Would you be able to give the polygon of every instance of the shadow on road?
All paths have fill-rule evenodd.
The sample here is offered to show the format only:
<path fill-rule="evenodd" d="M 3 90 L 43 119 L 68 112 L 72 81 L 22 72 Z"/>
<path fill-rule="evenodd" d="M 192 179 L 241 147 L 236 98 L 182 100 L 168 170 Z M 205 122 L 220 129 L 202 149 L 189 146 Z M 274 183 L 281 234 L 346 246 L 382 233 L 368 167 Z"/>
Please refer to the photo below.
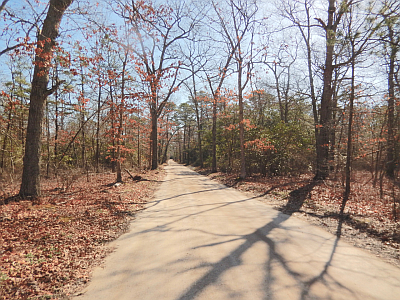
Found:
<path fill-rule="evenodd" d="M 230 269 L 241 264 L 243 254 L 251 248 L 256 243 L 261 241 L 268 245 L 269 252 L 268 255 L 269 259 L 265 264 L 266 271 L 265 286 L 265 295 L 264 299 L 274 299 L 273 294 L 267 291 L 272 288 L 274 278 L 271 266 L 277 263 L 286 271 L 287 275 L 294 279 L 301 288 L 299 299 L 309 299 L 311 295 L 309 295 L 311 287 L 319 283 L 324 284 L 327 274 L 337 248 L 340 237 L 340 234 L 336 239 L 329 257 L 320 273 L 305 281 L 303 275 L 292 269 L 282 255 L 277 251 L 275 242 L 267 236 L 273 229 L 281 227 L 281 223 L 290 218 L 293 213 L 300 210 L 303 205 L 305 200 L 318 182 L 313 181 L 308 184 L 290 193 L 288 202 L 281 210 L 284 214 L 279 214 L 270 222 L 259 228 L 249 235 L 239 236 L 224 242 L 200 246 L 203 247 L 213 247 L 223 243 L 231 242 L 237 240 L 243 240 L 243 243 L 217 262 L 213 264 L 211 269 L 203 276 L 191 285 L 177 300 L 185 300 L 194 299 L 208 287 L 218 282 L 222 275 Z M 217 205 L 200 213 L 212 210 L 219 209 L 224 206 L 233 204 L 238 202 L 234 202 Z M 189 171 L 185 172 L 179 172 L 180 175 L 187 176 L 193 176 L 193 172 Z M 351 291 L 337 282 L 333 282 L 337 287 L 346 290 L 351 293 Z M 242 202 L 252 200 L 259 197 L 256 196 L 251 198 L 240 201 Z"/>
<path fill-rule="evenodd" d="M 264 264 L 265 276 L 263 280 L 263 299 L 271 300 L 275 298 L 274 291 L 276 287 L 277 275 L 273 273 L 278 269 L 284 272 L 290 282 L 294 282 L 298 293 L 295 299 L 322 299 L 315 296 L 313 287 L 325 286 L 327 290 L 334 289 L 342 292 L 352 298 L 358 299 L 357 295 L 329 274 L 333 259 L 337 251 L 340 235 L 332 242 L 332 238 L 325 238 L 315 235 L 316 239 L 321 240 L 321 244 L 327 243 L 332 244 L 331 250 L 325 252 L 325 262 L 318 261 L 317 270 L 312 271 L 313 276 L 307 276 L 296 268 L 294 263 L 283 255 L 280 248 L 282 241 L 276 241 L 276 237 L 270 233 L 275 229 L 303 232 L 301 228 L 289 228 L 283 223 L 291 218 L 292 214 L 300 209 L 311 191 L 317 183 L 314 181 L 290 193 L 288 201 L 281 213 L 279 213 L 269 222 L 253 231 L 252 233 L 244 235 L 237 234 L 225 235 L 228 239 L 204 245 L 200 245 L 192 249 L 203 248 L 208 248 L 212 251 L 219 248 L 212 248 L 222 244 L 241 241 L 238 245 L 225 256 L 213 263 L 207 263 L 207 272 L 188 287 L 176 300 L 186 300 L 195 299 L 209 287 L 219 283 L 226 272 L 244 263 L 244 254 L 257 243 L 264 243 L 267 247 L 267 259 Z M 135 234 L 140 234 L 151 231 L 156 232 L 172 231 L 177 230 L 172 225 L 183 220 L 221 209 L 225 207 L 243 202 L 252 201 L 259 196 L 234 201 L 202 204 L 189 201 L 168 209 L 169 214 L 174 213 L 175 219 Z M 176 195 L 151 202 L 149 206 L 153 207 L 165 201 L 170 201 L 187 195 L 205 193 L 226 189 L 229 188 L 215 183 L 209 184 L 204 185 L 211 188 Z M 193 171 L 178 169 L 175 173 L 185 177 L 199 176 L 199 180 L 209 181 Z M 185 208 L 196 207 L 193 213 L 188 214 Z M 204 232 L 202 233 L 218 236 L 218 233 Z M 187 228 L 188 231 L 199 231 L 199 229 Z M 182 168 L 174 164 L 171 168 Z M 307 234 L 308 238 L 312 238 L 312 234 Z M 196 267 L 201 268 L 201 263 Z M 328 297 L 323 299 L 332 299 Z M 153 216 L 145 216 L 148 218 Z"/>
<path fill-rule="evenodd" d="M 297 285 L 301 287 L 301 291 L 298 299 L 310 299 L 309 291 L 310 292 L 312 286 L 318 283 L 324 284 L 324 278 L 327 274 L 336 250 L 338 244 L 339 238 L 336 239 L 329 258 L 320 273 L 314 277 L 308 280 L 304 280 L 303 274 L 299 273 L 291 268 L 285 259 L 276 248 L 276 244 L 272 239 L 268 237 L 269 232 L 275 228 L 280 227 L 280 223 L 286 221 L 290 216 L 279 214 L 274 220 L 259 228 L 252 233 L 248 235 L 238 237 L 233 240 L 243 240 L 244 242 L 219 261 L 213 264 L 211 269 L 203 276 L 191 285 L 189 289 L 176 300 L 184 300 L 195 299 L 200 294 L 209 286 L 218 283 L 223 274 L 230 269 L 241 265 L 243 254 L 251 248 L 256 243 L 261 241 L 268 245 L 268 254 L 269 260 L 265 263 L 266 275 L 264 280 L 265 286 L 264 290 L 265 294 L 264 299 L 274 299 L 273 292 L 272 293 L 274 280 L 272 265 L 279 264 L 285 270 L 286 274 L 296 281 Z M 351 291 L 337 282 L 334 282 L 336 286 L 351 292 Z M 212 247 L 221 243 L 214 244 L 201 246 L 203 247 Z M 224 242 L 231 242 L 232 240 Z"/>

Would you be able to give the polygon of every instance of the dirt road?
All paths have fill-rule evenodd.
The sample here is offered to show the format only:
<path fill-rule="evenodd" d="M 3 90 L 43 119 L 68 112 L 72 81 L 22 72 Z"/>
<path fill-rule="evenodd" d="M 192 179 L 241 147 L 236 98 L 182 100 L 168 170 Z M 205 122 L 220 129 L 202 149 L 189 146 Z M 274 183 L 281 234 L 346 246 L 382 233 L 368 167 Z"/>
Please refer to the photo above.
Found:
<path fill-rule="evenodd" d="M 132 223 L 130 231 L 115 242 L 116 251 L 106 259 L 105 267 L 97 269 L 89 286 L 73 300 L 128 299 L 132 300 L 241 299 L 347 299 L 384 299 L 391 300 L 400 299 L 400 270 L 359 249 L 337 240 L 335 236 L 295 218 L 281 213 L 260 202 L 237 191 L 216 183 L 182 166 L 170 161 L 166 169 L 167 175 L 155 197 Z"/>

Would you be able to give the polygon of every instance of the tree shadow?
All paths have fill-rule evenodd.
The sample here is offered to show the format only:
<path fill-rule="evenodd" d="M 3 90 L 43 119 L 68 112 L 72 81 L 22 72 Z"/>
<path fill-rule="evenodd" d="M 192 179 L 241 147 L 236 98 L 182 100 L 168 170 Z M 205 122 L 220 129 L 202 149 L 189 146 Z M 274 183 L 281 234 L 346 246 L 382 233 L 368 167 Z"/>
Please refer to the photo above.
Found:
<path fill-rule="evenodd" d="M 209 271 L 194 283 L 191 286 L 185 293 L 180 296 L 177 300 L 185 300 L 194 299 L 204 290 L 209 286 L 217 282 L 223 273 L 232 268 L 241 264 L 242 261 L 241 256 L 257 242 L 262 240 L 270 246 L 275 244 L 265 235 L 277 226 L 282 222 L 288 218 L 280 218 L 280 221 L 278 217 L 252 233 L 239 238 L 244 240 L 244 242 L 219 261 L 211 265 L 212 267 L 210 271 Z M 204 247 L 211 247 L 222 243 L 216 243 L 214 244 L 201 246 Z"/>
<path fill-rule="evenodd" d="M 338 236 L 334 243 L 328 259 L 320 273 L 308 280 L 304 280 L 304 274 L 293 269 L 286 258 L 280 252 L 277 248 L 277 244 L 272 238 L 268 236 L 271 231 L 276 228 L 282 228 L 281 223 L 289 219 L 291 215 L 282 214 L 278 214 L 272 221 L 257 229 L 250 234 L 236 237 L 236 238 L 201 246 L 197 248 L 213 247 L 221 244 L 239 240 L 244 240 L 241 244 L 224 257 L 217 262 L 207 265 L 212 268 L 199 279 L 195 282 L 182 294 L 176 300 L 186 300 L 195 299 L 208 287 L 218 282 L 225 272 L 235 267 L 242 265 L 244 253 L 254 246 L 257 242 L 264 242 L 268 247 L 268 259 L 266 263 L 266 273 L 264 293 L 264 299 L 273 299 L 273 283 L 274 279 L 273 274 L 273 269 L 278 264 L 286 273 L 292 279 L 296 282 L 296 286 L 300 288 L 299 295 L 299 299 L 303 300 L 312 298 L 310 291 L 313 285 L 320 283 L 327 284 L 324 279 L 328 274 L 328 270 L 331 265 L 333 258 L 338 246 L 339 238 Z M 350 293 L 354 293 L 331 277 L 334 285 Z"/>
<path fill-rule="evenodd" d="M 33 197 L 22 197 L 21 195 L 17 194 L 15 195 L 0 199 L 0 205 L 7 205 L 12 202 L 19 202 L 23 200 L 29 200 L 33 201 L 37 198 Z"/>
<path fill-rule="evenodd" d="M 298 212 L 302 207 L 305 201 L 315 186 L 318 185 L 318 181 L 313 180 L 307 184 L 289 193 L 289 197 L 288 201 L 285 206 L 280 208 L 279 210 L 284 213 L 290 215 L 291 215 L 295 212 Z"/>
<path fill-rule="evenodd" d="M 283 255 L 277 250 L 276 243 L 272 238 L 267 236 L 273 229 L 282 227 L 281 223 L 289 219 L 293 213 L 300 210 L 308 196 L 313 189 L 319 182 L 317 181 L 312 181 L 300 188 L 291 192 L 287 204 L 280 210 L 285 214 L 278 214 L 272 221 L 257 229 L 250 234 L 236 237 L 222 242 L 199 246 L 202 248 L 207 247 L 213 247 L 220 244 L 240 240 L 244 240 L 244 242 L 219 261 L 210 265 L 211 269 L 199 279 L 190 286 L 177 300 L 188 300 L 197 298 L 206 288 L 218 282 L 222 275 L 230 269 L 242 264 L 242 256 L 248 250 L 257 242 L 264 242 L 268 247 L 269 251 L 269 259 L 266 263 L 266 276 L 265 281 L 266 285 L 265 295 L 265 299 L 273 299 L 273 295 L 269 288 L 273 281 L 273 274 L 272 265 L 278 263 L 293 280 L 294 278 L 300 288 L 299 300 L 308 299 L 311 288 L 318 283 L 325 283 L 325 278 L 328 274 L 328 270 L 331 265 L 333 258 L 338 246 L 340 235 L 336 236 L 330 255 L 320 273 L 305 281 L 303 275 L 292 269 Z M 247 200 L 253 199 L 267 195 L 278 187 L 272 187 L 260 196 L 253 197 Z M 352 293 L 352 292 L 331 277 L 335 285 Z M 338 225 L 338 233 L 341 229 L 340 222 Z"/>

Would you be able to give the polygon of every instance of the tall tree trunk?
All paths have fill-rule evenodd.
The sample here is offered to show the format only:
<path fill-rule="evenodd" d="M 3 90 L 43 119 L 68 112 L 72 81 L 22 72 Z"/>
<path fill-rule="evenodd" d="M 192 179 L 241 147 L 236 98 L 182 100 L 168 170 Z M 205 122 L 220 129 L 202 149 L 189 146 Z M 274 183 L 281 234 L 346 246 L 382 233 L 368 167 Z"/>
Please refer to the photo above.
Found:
<path fill-rule="evenodd" d="M 19 81 L 19 90 L 21 91 L 20 100 L 20 110 L 19 135 L 19 139 L 21 143 L 21 149 L 25 148 L 24 147 L 25 138 L 25 134 L 24 129 L 25 131 L 25 125 L 24 123 L 25 119 L 24 114 L 25 116 L 25 110 L 26 104 L 24 100 L 24 96 L 22 94 L 23 89 L 22 85 L 22 81 L 20 80 Z M 21 75 L 20 74 L 20 79 L 21 79 Z"/>
<path fill-rule="evenodd" d="M 238 62 L 239 67 L 238 68 L 238 89 L 239 111 L 239 124 L 240 146 L 240 178 L 245 180 L 246 176 L 245 152 L 244 143 L 244 115 L 243 98 L 242 77 L 242 63 L 241 58 Z M 239 53 L 240 51 L 240 46 L 239 48 Z"/>
<path fill-rule="evenodd" d="M 293 19 L 300 32 L 306 47 L 307 55 L 307 75 L 309 82 L 313 116 L 314 124 L 315 148 L 318 148 L 319 124 L 318 116 L 317 99 L 315 89 L 313 73 L 313 64 L 311 42 L 311 27 L 312 29 L 311 21 L 312 19 L 310 15 L 310 10 L 311 8 L 308 1 L 304 1 L 304 5 L 307 23 L 306 27 L 306 32 L 303 26 L 299 23 L 295 21 L 296 18 Z M 293 17 L 290 12 L 289 14 Z"/>
<path fill-rule="evenodd" d="M 187 159 L 186 164 L 189 165 L 190 165 L 191 159 L 190 152 L 191 154 L 190 143 L 191 135 L 190 137 L 191 129 L 190 123 L 189 122 L 187 133 L 188 131 L 187 146 Z"/>
<path fill-rule="evenodd" d="M 182 163 L 187 163 L 187 156 L 188 152 L 187 154 L 186 142 L 187 138 L 186 140 L 187 133 L 186 120 L 185 123 L 183 127 L 183 150 L 182 148 L 183 156 Z"/>
<path fill-rule="evenodd" d="M 388 37 L 390 44 L 389 70 L 388 77 L 388 125 L 387 136 L 388 134 L 387 143 L 387 152 L 386 173 L 388 177 L 392 179 L 395 177 L 394 173 L 396 165 L 395 152 L 395 141 L 394 137 L 395 117 L 395 76 L 394 78 L 395 70 L 395 61 L 397 49 L 393 44 L 394 38 L 394 31 L 391 24 L 388 27 Z"/>
<path fill-rule="evenodd" d="M 138 102 L 138 109 L 137 107 L 138 114 L 137 131 L 137 164 L 139 171 L 141 168 L 141 157 L 140 136 L 140 115 L 139 100 Z"/>
<path fill-rule="evenodd" d="M 279 83 L 279 77 L 277 71 L 277 63 L 273 63 L 275 64 L 272 66 L 268 65 L 269 67 L 272 71 L 274 75 L 275 83 L 275 88 L 277 93 L 277 97 L 279 106 L 280 118 L 281 121 L 284 122 L 284 111 L 281 94 L 281 91 Z"/>
<path fill-rule="evenodd" d="M 85 104 L 86 106 L 85 99 L 85 91 L 84 86 L 85 80 L 83 72 L 83 66 L 81 61 L 81 100 L 80 107 L 81 137 L 81 146 L 82 144 L 81 151 L 81 157 L 82 161 L 81 166 L 84 169 L 86 169 L 86 144 L 85 117 Z"/>
<path fill-rule="evenodd" d="M 328 22 L 325 26 L 326 36 L 326 55 L 323 76 L 323 90 L 321 100 L 319 128 L 319 132 L 317 138 L 316 152 L 317 154 L 317 167 L 315 179 L 325 179 L 329 174 L 329 150 L 331 125 L 332 113 L 332 79 L 334 67 L 333 66 L 333 58 L 337 23 L 334 23 L 335 11 L 335 0 L 329 0 L 328 15 Z"/>
<path fill-rule="evenodd" d="M 100 78 L 98 82 L 99 86 L 98 94 L 97 111 L 97 115 L 96 134 L 96 144 L 95 163 L 95 168 L 97 173 L 99 173 L 100 150 L 100 119 L 101 111 L 100 113 L 101 106 L 101 102 L 102 86 Z"/>
<path fill-rule="evenodd" d="M 122 182 L 122 178 L 121 157 L 121 142 L 123 131 L 123 122 L 125 106 L 125 88 L 126 78 L 125 80 L 126 67 L 128 59 L 128 54 L 129 53 L 125 52 L 125 57 L 124 57 L 121 82 L 121 100 L 119 106 L 119 122 L 117 134 L 117 163 L 116 161 L 117 167 L 117 177 L 116 182 Z"/>
<path fill-rule="evenodd" d="M 49 108 L 49 104 L 50 103 L 46 102 L 46 131 L 47 129 L 46 136 L 46 144 L 47 142 L 46 148 L 47 152 L 46 171 L 46 177 L 49 177 L 50 171 L 50 160 L 51 156 L 50 141 L 50 134 L 51 136 L 50 129 L 50 123 Z"/>
<path fill-rule="evenodd" d="M 150 111 L 151 113 L 151 131 L 150 135 L 151 153 L 151 170 L 153 170 L 157 169 L 158 165 L 158 129 L 158 118 L 156 104 L 156 99 L 153 99 L 154 103 L 154 107 L 151 107 Z"/>
<path fill-rule="evenodd" d="M 111 158 L 111 165 L 112 173 L 115 173 L 116 171 L 115 151 L 115 106 L 113 94 L 113 91 L 111 83 L 110 84 L 110 89 L 111 109 L 111 137 L 112 141 Z"/>
<path fill-rule="evenodd" d="M 55 93 L 55 121 L 54 119 L 55 124 L 55 128 L 54 145 L 54 158 L 55 162 L 57 161 L 58 151 L 58 144 L 59 124 L 59 105 L 58 101 L 59 97 L 58 94 L 58 90 L 56 90 Z M 56 63 L 55 69 L 55 73 L 56 83 L 58 80 L 58 66 Z M 57 168 L 57 167 L 58 166 L 54 167 Z M 55 172 L 57 172 L 56 169 Z"/>
<path fill-rule="evenodd" d="M 38 43 L 37 48 L 43 51 L 38 51 L 35 57 L 35 64 L 31 87 L 29 114 L 26 137 L 26 144 L 25 153 L 23 161 L 23 169 L 22 180 L 19 195 L 23 197 L 30 196 L 40 196 L 40 152 L 42 127 L 42 123 L 44 112 L 44 104 L 48 95 L 49 95 L 58 87 L 57 85 L 48 91 L 47 87 L 49 80 L 49 72 L 55 40 L 58 35 L 58 30 L 64 13 L 74 0 L 50 0 L 48 12 L 43 24 L 42 30 L 38 35 Z"/>
<path fill-rule="evenodd" d="M 343 222 L 343 216 L 345 207 L 350 195 L 351 189 L 351 175 L 352 153 L 352 131 L 354 110 L 355 90 L 355 64 L 354 45 L 354 41 L 352 41 L 352 49 L 351 72 L 351 88 L 350 92 L 349 115 L 348 127 L 347 142 L 347 153 L 345 171 L 345 189 L 340 210 L 340 216 L 341 218 L 340 223 Z M 337 233 L 339 237 L 341 233 L 341 225 L 340 224 Z"/>
<path fill-rule="evenodd" d="M 200 167 L 202 168 L 204 164 L 203 159 L 202 145 L 202 141 L 201 136 L 202 126 L 199 109 L 199 105 L 197 95 L 196 83 L 195 79 L 194 70 L 193 71 L 194 66 L 192 66 L 192 73 L 193 93 L 193 101 L 195 108 L 197 127 L 197 139 L 199 151 Z"/>
<path fill-rule="evenodd" d="M 167 115 L 166 120 L 166 144 L 162 155 L 162 159 L 161 161 L 162 163 L 166 163 L 167 159 L 167 155 L 169 143 L 169 127 L 168 129 L 169 119 Z"/>
<path fill-rule="evenodd" d="M 216 139 L 217 127 L 216 129 L 217 123 L 217 100 L 219 96 L 219 94 L 214 94 L 213 101 L 212 120 L 212 165 L 211 172 L 215 173 L 216 172 L 217 172 L 216 143 Z"/>

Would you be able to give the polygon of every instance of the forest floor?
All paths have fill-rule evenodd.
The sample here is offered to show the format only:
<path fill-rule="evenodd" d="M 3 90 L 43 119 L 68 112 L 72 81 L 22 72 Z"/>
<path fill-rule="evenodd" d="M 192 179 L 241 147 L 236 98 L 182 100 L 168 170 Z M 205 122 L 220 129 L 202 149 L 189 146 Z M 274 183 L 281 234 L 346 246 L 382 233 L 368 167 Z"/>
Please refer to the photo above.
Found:
<path fill-rule="evenodd" d="M 7 201 L 8 197 L 17 193 L 19 186 L 5 179 L 1 181 L 0 214 L 0 299 L 65 299 L 88 281 L 91 271 L 111 250 L 106 244 L 115 239 L 127 230 L 130 222 L 136 213 L 144 208 L 144 204 L 152 195 L 164 175 L 164 171 L 160 169 L 139 174 L 138 180 L 133 181 L 127 174 L 123 184 L 115 184 L 116 174 L 108 173 L 83 175 L 73 171 L 55 179 L 42 179 L 42 196 L 32 201 Z"/>
<path fill-rule="evenodd" d="M 217 173 L 210 173 L 203 169 L 197 171 L 221 183 L 252 195 L 256 195 L 258 200 L 272 206 L 278 210 L 305 220 L 310 223 L 319 226 L 335 235 L 338 228 L 339 213 L 344 189 L 340 180 L 327 180 L 318 182 L 312 181 L 312 174 L 293 177 L 269 177 L 255 176 L 249 177 L 244 180 L 239 180 L 237 174 Z M 393 199 L 399 199 L 398 188 L 394 188 L 387 182 L 383 182 L 383 194 L 381 199 L 380 193 L 379 182 L 375 188 L 371 179 L 371 174 L 366 172 L 354 172 L 351 195 L 345 210 L 345 216 L 341 232 L 341 238 L 354 246 L 367 250 L 390 263 L 400 267 L 400 230 L 398 202 L 394 211 Z"/>

